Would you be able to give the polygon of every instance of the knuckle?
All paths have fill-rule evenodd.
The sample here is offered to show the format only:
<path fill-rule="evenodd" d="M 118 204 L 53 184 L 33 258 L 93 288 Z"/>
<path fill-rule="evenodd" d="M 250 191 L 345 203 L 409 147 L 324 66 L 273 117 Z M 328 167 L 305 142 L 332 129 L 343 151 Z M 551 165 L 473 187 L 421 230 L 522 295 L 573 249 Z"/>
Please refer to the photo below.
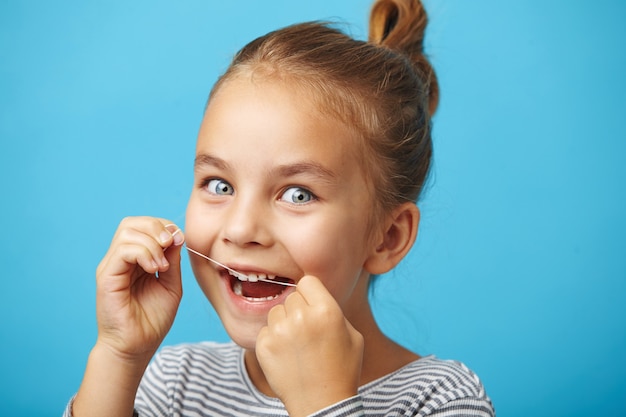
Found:
<path fill-rule="evenodd" d="M 261 328 L 257 336 L 257 341 L 256 339 L 257 348 L 259 345 L 263 345 L 265 339 L 267 334 L 268 329 L 266 325 L 265 327 Z"/>
<path fill-rule="evenodd" d="M 138 256 L 145 257 L 146 259 L 150 259 L 153 257 L 151 251 L 147 247 L 142 245 L 138 247 L 138 252 L 139 250 Z"/>
<path fill-rule="evenodd" d="M 364 336 L 359 332 L 353 329 L 352 330 L 351 335 L 352 341 L 355 347 L 362 348 L 364 347 Z"/>
<path fill-rule="evenodd" d="M 262 357 L 268 355 L 271 350 L 270 345 L 269 328 L 265 327 L 260 330 L 255 343 L 255 350 L 257 355 Z"/>
<path fill-rule="evenodd" d="M 123 218 L 122 219 L 120 222 L 120 227 L 126 227 L 130 224 L 131 224 L 135 221 L 136 217 L 131 216 L 127 216 Z"/>
<path fill-rule="evenodd" d="M 307 325 L 307 316 L 303 310 L 299 309 L 295 310 L 290 316 L 290 320 L 296 328 L 302 328 Z"/>
<path fill-rule="evenodd" d="M 96 270 L 96 277 L 99 277 L 103 272 L 105 267 L 104 266 L 102 261 L 97 267 Z"/>
<path fill-rule="evenodd" d="M 129 240 L 131 233 L 130 229 L 127 227 L 122 227 L 124 228 L 120 228 L 118 232 L 118 239 L 122 240 L 123 241 Z"/>
<path fill-rule="evenodd" d="M 327 321 L 331 323 L 336 323 L 339 319 L 343 319 L 343 314 L 337 314 L 336 309 L 331 306 L 327 304 L 320 304 L 316 309 L 316 314 L 319 318 L 319 319 Z"/>
<path fill-rule="evenodd" d="M 272 324 L 279 320 L 279 317 L 282 311 L 283 307 L 282 305 L 277 305 L 270 309 L 268 313 L 268 325 Z"/>

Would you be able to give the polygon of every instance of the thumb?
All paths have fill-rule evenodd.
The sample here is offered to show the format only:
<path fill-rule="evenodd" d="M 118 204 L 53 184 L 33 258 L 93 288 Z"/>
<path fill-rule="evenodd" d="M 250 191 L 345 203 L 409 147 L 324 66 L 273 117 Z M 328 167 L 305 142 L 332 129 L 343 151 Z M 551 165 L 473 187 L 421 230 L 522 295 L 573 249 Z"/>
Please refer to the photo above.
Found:
<path fill-rule="evenodd" d="M 318 277 L 307 275 L 300 279 L 297 285 L 297 290 L 304 298 L 309 305 L 321 304 L 335 301 L 336 302 L 330 293 Z"/>

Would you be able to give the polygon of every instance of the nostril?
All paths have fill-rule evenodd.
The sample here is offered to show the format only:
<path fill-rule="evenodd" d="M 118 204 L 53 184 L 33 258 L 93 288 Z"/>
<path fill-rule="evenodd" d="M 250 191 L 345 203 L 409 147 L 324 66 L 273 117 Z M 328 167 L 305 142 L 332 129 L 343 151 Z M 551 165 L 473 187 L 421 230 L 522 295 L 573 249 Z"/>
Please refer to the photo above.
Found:
<path fill-rule="evenodd" d="M 248 241 L 236 239 L 232 239 L 226 236 L 223 240 L 225 243 L 242 247 L 248 247 L 263 246 L 262 244 L 256 241 Z"/>
<path fill-rule="evenodd" d="M 239 192 L 237 197 L 233 198 L 231 202 L 225 210 L 221 231 L 223 241 L 241 247 L 265 246 L 271 243 L 271 239 L 267 229 L 267 221 L 270 208 L 263 204 L 258 204 L 262 197 L 257 193 L 246 189 Z"/>

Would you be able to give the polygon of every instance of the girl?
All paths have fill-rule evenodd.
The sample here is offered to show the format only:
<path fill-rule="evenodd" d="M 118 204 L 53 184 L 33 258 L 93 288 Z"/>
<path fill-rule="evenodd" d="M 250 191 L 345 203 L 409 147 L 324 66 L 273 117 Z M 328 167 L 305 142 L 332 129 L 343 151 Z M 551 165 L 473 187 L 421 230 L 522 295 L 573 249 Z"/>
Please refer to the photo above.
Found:
<path fill-rule="evenodd" d="M 429 169 L 431 154 L 430 117 L 437 107 L 438 90 L 435 75 L 421 48 L 427 15 L 418 0 L 379 0 L 372 9 L 369 42 L 357 41 L 322 23 L 307 23 L 285 28 L 255 40 L 242 49 L 212 91 L 198 135 L 194 184 L 186 215 L 185 234 L 167 219 L 131 218 L 123 220 L 97 272 L 98 339 L 90 355 L 82 385 L 65 415 L 84 416 L 205 416 L 407 415 L 492 416 L 492 405 L 477 377 L 461 363 L 419 356 L 386 337 L 376 324 L 368 300 L 368 288 L 374 276 L 390 271 L 407 254 L 416 239 L 419 217 L 416 202 Z M 204 343 L 165 348 L 151 360 L 173 322 L 181 297 L 180 254 L 186 242 L 196 280 L 220 317 L 233 343 Z"/>

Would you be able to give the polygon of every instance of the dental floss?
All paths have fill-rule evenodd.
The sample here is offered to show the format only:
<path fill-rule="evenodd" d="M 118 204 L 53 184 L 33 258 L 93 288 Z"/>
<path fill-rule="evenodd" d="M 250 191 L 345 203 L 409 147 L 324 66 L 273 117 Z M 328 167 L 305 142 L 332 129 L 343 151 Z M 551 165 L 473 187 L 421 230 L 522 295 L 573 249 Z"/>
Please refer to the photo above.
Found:
<path fill-rule="evenodd" d="M 221 263 L 195 250 L 190 248 L 184 242 L 182 246 L 183 246 L 190 252 L 207 260 L 233 273 L 238 278 L 245 278 L 246 280 L 250 280 L 248 276 L 242 273 L 232 269 Z M 259 281 L 286 286 L 296 287 L 298 285 L 285 282 L 268 279 L 257 277 L 258 282 Z M 177 228 L 172 234 L 173 237 L 175 235 L 182 230 L 174 224 L 169 224 L 164 227 L 173 226 Z"/>
<path fill-rule="evenodd" d="M 219 266 L 226 269 L 234 274 L 239 278 L 244 278 L 248 279 L 248 276 L 244 274 L 234 270 L 219 262 L 195 250 L 190 248 L 184 243 L 185 248 L 190 252 L 207 260 L 210 261 Z M 296 287 L 296 284 L 292 284 L 290 283 L 272 280 L 258 277 L 258 281 L 261 281 L 269 283 L 282 285 Z"/>

